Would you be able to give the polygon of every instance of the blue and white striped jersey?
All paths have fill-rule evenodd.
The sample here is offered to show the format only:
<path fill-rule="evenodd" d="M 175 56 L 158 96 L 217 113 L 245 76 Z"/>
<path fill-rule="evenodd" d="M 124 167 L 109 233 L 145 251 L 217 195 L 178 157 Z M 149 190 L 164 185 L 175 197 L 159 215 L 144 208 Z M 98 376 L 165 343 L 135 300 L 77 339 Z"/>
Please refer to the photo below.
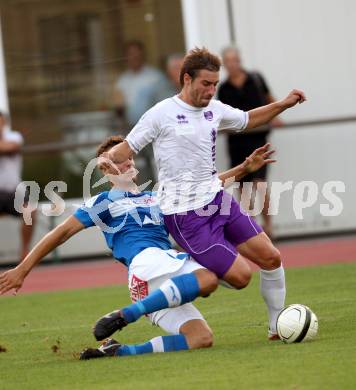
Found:
<path fill-rule="evenodd" d="M 157 198 L 155 193 L 147 191 L 136 194 L 121 191 L 113 188 L 112 190 L 103 192 L 89 199 L 84 205 L 77 209 L 74 215 L 86 228 L 96 225 L 101 229 L 105 237 L 108 247 L 112 250 L 114 257 L 128 267 L 135 256 L 148 247 L 156 247 L 165 250 L 173 248 L 168 238 L 168 232 L 164 224 L 163 216 L 159 207 Z"/>

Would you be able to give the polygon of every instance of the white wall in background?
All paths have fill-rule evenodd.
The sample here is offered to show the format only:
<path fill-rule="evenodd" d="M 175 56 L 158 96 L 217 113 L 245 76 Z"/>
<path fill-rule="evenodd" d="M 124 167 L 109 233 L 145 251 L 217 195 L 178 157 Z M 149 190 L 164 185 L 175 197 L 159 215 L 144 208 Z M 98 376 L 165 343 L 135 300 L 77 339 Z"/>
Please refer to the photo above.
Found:
<path fill-rule="evenodd" d="M 2 34 L 1 29 L 1 19 L 0 21 L 0 111 L 7 113 L 9 112 L 8 104 L 7 87 L 5 73 L 5 66 L 3 50 Z"/>
<path fill-rule="evenodd" d="M 219 52 L 224 45 L 229 41 L 229 26 L 227 22 L 227 4 L 225 0 L 181 0 L 182 8 L 184 33 L 185 35 L 186 48 L 191 49 L 196 46 L 200 47 L 205 46 L 214 52 Z"/>
<path fill-rule="evenodd" d="M 293 88 L 304 89 L 309 101 L 283 114 L 285 122 L 356 116 L 356 47 L 354 40 L 356 33 L 356 3 L 352 0 L 298 0 L 232 0 L 234 31 L 246 68 L 260 70 L 265 76 L 275 97 L 282 98 Z M 344 212 L 338 217 L 321 217 L 320 212 L 320 201 L 308 209 L 302 222 L 296 220 L 293 210 L 292 195 L 287 193 L 282 196 L 280 211 L 274 219 L 276 235 L 281 236 L 317 232 L 328 232 L 356 228 L 356 210 L 353 206 L 356 192 L 354 173 L 356 158 L 353 148 L 356 143 L 356 121 L 346 124 L 332 125 L 274 131 L 270 138 L 278 152 L 278 162 L 270 171 L 270 180 L 314 180 L 320 187 L 328 180 L 342 180 L 346 185 L 346 194 L 339 194 L 344 206 Z M 224 47 L 231 44 L 228 27 L 227 0 L 182 0 L 187 49 L 196 44 L 205 45 L 218 54 Z M 217 164 L 220 169 L 227 169 L 228 163 L 225 134 L 218 139 Z"/>
<path fill-rule="evenodd" d="M 240 48 L 247 67 L 261 70 L 266 76 L 275 94 L 282 98 L 291 87 L 303 88 L 309 99 L 308 104 L 297 110 L 288 111 L 283 117 L 293 120 L 326 118 L 352 115 L 356 115 L 356 47 L 355 43 L 356 29 L 356 3 L 352 0 L 301 0 L 297 1 L 287 0 L 233 0 L 234 20 L 237 43 Z"/>

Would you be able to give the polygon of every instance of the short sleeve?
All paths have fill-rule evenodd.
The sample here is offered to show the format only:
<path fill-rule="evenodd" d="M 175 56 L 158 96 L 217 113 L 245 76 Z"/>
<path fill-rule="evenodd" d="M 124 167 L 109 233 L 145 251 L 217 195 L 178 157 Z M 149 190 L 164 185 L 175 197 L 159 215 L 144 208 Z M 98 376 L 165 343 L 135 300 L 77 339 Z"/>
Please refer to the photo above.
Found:
<path fill-rule="evenodd" d="M 131 149 L 136 153 L 137 153 L 141 150 L 147 145 L 152 142 L 157 138 L 159 130 L 157 124 L 155 120 L 155 106 L 149 110 L 143 115 L 135 126 L 127 136 L 126 139 Z"/>
<path fill-rule="evenodd" d="M 107 197 L 105 192 L 91 198 L 87 201 L 79 208 L 75 211 L 73 215 L 77 219 L 87 228 L 95 225 L 100 226 L 101 222 L 105 221 L 110 214 L 109 207 L 110 201 Z"/>
<path fill-rule="evenodd" d="M 7 131 L 5 137 L 6 141 L 11 142 L 18 143 L 16 144 L 23 145 L 24 141 L 23 137 L 21 133 L 17 131 Z"/>
<path fill-rule="evenodd" d="M 127 87 L 127 78 L 125 73 L 124 72 L 117 80 L 115 86 L 116 89 L 122 91 Z"/>
<path fill-rule="evenodd" d="M 234 108 L 226 104 L 220 102 L 222 110 L 222 117 L 219 126 L 219 130 L 231 130 L 240 131 L 246 128 L 249 119 L 248 112 L 246 112 L 236 108 Z"/>

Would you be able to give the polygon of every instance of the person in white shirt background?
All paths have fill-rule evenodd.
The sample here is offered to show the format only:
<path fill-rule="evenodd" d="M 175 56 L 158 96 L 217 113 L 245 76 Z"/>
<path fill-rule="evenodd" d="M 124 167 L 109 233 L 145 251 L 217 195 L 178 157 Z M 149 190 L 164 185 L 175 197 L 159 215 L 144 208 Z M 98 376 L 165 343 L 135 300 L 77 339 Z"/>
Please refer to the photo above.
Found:
<path fill-rule="evenodd" d="M 143 43 L 139 41 L 131 41 L 126 43 L 125 50 L 125 57 L 127 68 L 119 77 L 115 85 L 114 98 L 114 103 L 118 114 L 124 117 L 125 121 L 130 128 L 134 126 L 140 118 L 144 112 L 151 108 L 154 104 L 158 102 L 155 97 L 157 86 L 163 83 L 168 84 L 168 81 L 163 73 L 154 67 L 146 63 L 145 49 Z"/>
<path fill-rule="evenodd" d="M 128 129 L 132 128 L 144 113 L 160 100 L 157 94 L 159 90 L 167 90 L 169 83 L 165 75 L 158 69 L 146 63 L 146 55 L 144 43 L 136 40 L 126 42 L 124 52 L 126 65 L 127 69 L 118 77 L 114 87 L 114 102 L 116 114 L 120 120 L 120 122 L 124 124 L 124 128 L 119 130 L 121 134 L 126 134 Z M 145 163 L 139 164 L 142 180 L 146 181 L 155 176 L 155 168 L 152 162 L 152 147 L 147 147 L 141 156 Z"/>
<path fill-rule="evenodd" d="M 15 209 L 15 196 L 16 190 L 21 181 L 22 163 L 21 148 L 23 144 L 23 138 L 20 132 L 11 130 L 7 125 L 7 119 L 5 114 L 0 111 L 0 217 L 4 215 L 10 215 L 16 217 L 22 217 L 22 213 Z M 35 214 L 33 211 L 32 216 L 32 223 L 27 225 L 23 219 L 21 226 L 21 260 L 25 258 L 29 251 L 34 227 Z M 26 194 L 22 197 L 26 200 Z"/>

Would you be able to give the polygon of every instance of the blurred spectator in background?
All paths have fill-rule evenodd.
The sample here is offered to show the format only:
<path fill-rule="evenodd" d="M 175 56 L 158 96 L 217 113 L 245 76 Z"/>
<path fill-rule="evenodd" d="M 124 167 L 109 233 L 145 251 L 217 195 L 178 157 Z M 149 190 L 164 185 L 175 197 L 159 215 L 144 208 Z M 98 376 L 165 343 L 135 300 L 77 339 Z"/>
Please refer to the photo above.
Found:
<path fill-rule="evenodd" d="M 227 80 L 220 85 L 218 92 L 218 99 L 231 106 L 246 111 L 271 103 L 275 101 L 266 82 L 260 73 L 247 71 L 242 67 L 240 55 L 238 51 L 235 47 L 230 47 L 223 50 L 222 56 L 223 64 L 227 72 Z M 243 132 L 236 134 L 230 134 L 228 138 L 228 147 L 231 166 L 235 166 L 239 164 L 256 149 L 264 145 L 267 141 L 268 136 L 272 126 L 281 126 L 283 121 L 276 119 L 270 124 L 247 133 Z M 256 197 L 257 182 L 266 182 L 267 170 L 267 165 L 258 171 L 245 177 L 243 182 L 253 182 L 252 199 Z M 267 189 L 262 212 L 263 226 L 266 233 L 272 237 L 272 231 L 271 216 L 268 215 L 268 210 L 270 198 L 268 189 Z M 242 182 L 240 188 L 240 195 L 242 188 Z"/>
<path fill-rule="evenodd" d="M 173 96 L 180 92 L 182 88 L 180 81 L 180 72 L 184 59 L 184 54 L 180 53 L 176 53 L 171 55 L 167 58 L 166 65 L 166 73 L 168 78 L 168 82 L 164 82 L 157 88 L 156 101 L 160 101 Z"/>
<path fill-rule="evenodd" d="M 144 113 L 159 101 L 157 91 L 167 86 L 168 82 L 164 74 L 159 70 L 151 66 L 146 64 L 145 48 L 142 42 L 138 41 L 129 41 L 125 47 L 125 57 L 127 64 L 127 70 L 122 73 L 115 84 L 114 98 L 114 102 L 118 116 L 123 120 L 127 127 L 119 131 L 124 134 L 130 131 Z M 137 161 L 140 173 L 140 181 L 143 182 L 153 179 L 156 175 L 155 165 L 152 163 L 153 159 L 153 153 L 152 146 L 150 145 L 143 150 Z M 140 165 L 140 157 L 143 161 Z"/>
<path fill-rule="evenodd" d="M 16 188 L 21 181 L 22 161 L 20 150 L 23 143 L 23 137 L 19 132 L 13 131 L 8 128 L 5 114 L 0 112 L 0 216 L 5 215 L 11 215 L 17 217 L 22 217 L 22 214 L 16 210 L 14 205 Z M 21 229 L 22 248 L 21 251 L 21 260 L 26 256 L 30 249 L 30 245 L 33 232 L 34 212 L 32 215 L 32 225 L 27 225 L 23 219 Z M 22 197 L 26 200 L 25 193 Z"/>
<path fill-rule="evenodd" d="M 157 86 L 166 82 L 164 74 L 160 71 L 146 64 L 144 45 L 138 41 L 131 41 L 126 44 L 125 51 L 125 58 L 127 62 L 127 70 L 122 73 L 115 84 L 114 101 L 118 114 L 124 117 L 130 130 L 135 125 L 143 114 L 157 102 L 156 95 Z"/>

